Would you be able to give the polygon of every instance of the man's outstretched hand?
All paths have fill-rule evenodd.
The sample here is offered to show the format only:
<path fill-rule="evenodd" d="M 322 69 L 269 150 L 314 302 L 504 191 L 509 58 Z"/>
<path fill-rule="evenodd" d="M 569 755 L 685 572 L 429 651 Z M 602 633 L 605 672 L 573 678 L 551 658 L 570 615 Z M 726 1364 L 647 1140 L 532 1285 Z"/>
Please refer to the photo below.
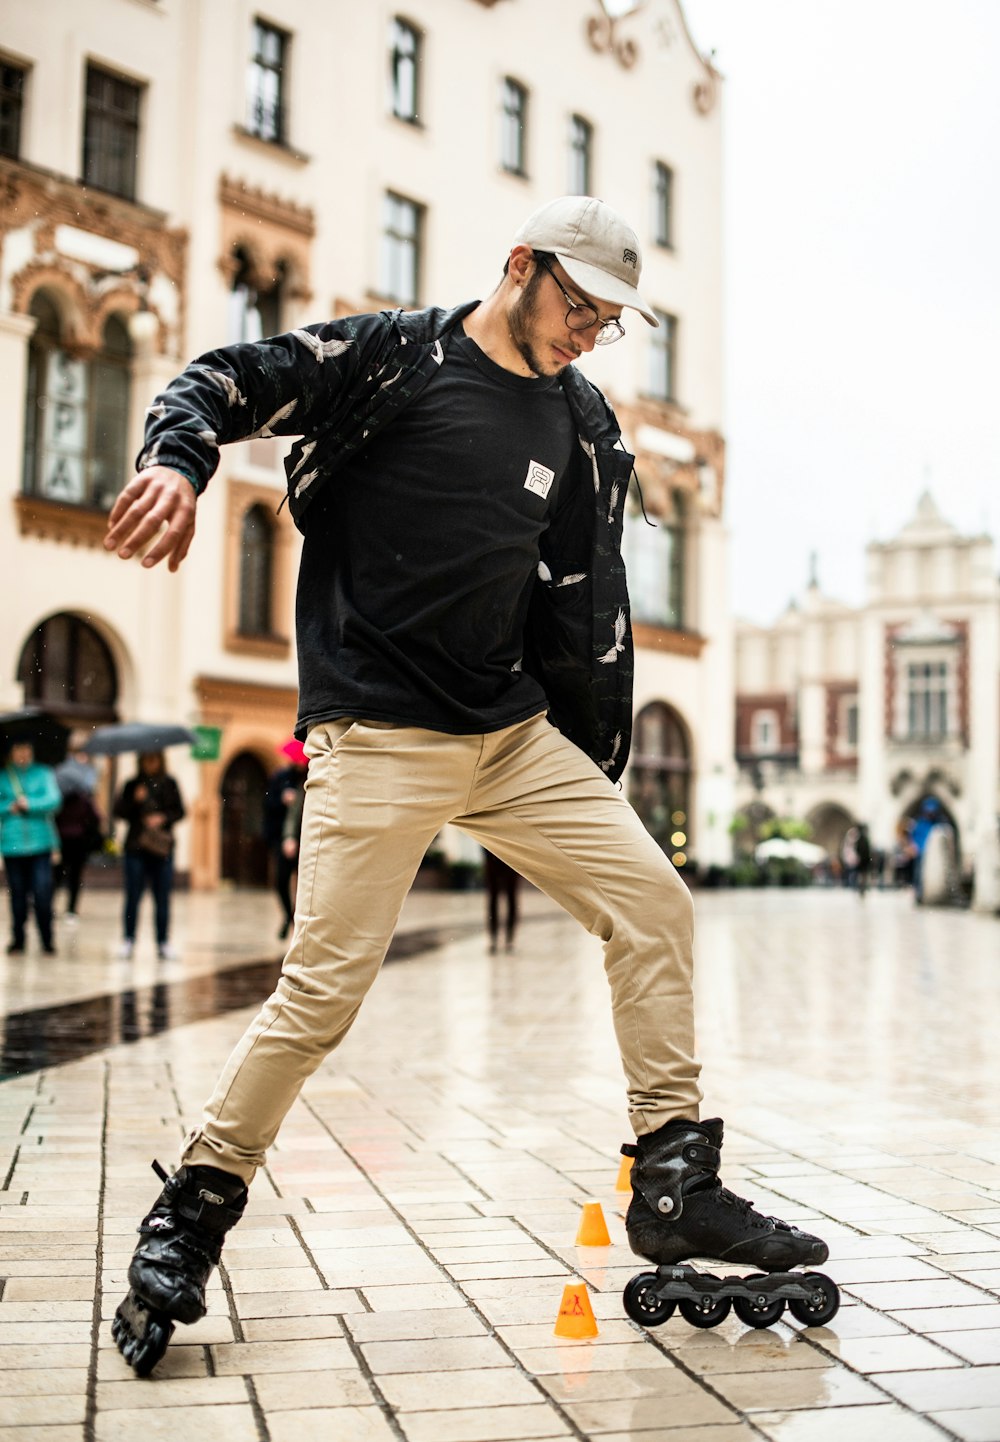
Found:
<path fill-rule="evenodd" d="M 187 477 L 165 466 L 153 466 L 137 474 L 124 488 L 117 498 L 110 514 L 104 545 L 107 550 L 116 552 L 121 559 L 129 559 L 150 542 L 154 542 L 143 558 L 142 565 L 148 569 L 166 558 L 171 572 L 175 572 L 186 556 L 195 532 L 196 494 Z"/>

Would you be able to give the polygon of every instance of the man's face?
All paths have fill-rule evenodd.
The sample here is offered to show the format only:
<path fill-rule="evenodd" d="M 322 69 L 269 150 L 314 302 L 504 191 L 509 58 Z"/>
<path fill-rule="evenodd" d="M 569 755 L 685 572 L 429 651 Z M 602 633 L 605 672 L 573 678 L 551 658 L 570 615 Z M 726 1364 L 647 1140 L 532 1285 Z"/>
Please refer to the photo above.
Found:
<path fill-rule="evenodd" d="M 22 768 L 29 766 L 33 760 L 33 746 L 27 742 L 19 742 L 12 746 L 10 756 L 11 762 L 15 767 Z"/>
<path fill-rule="evenodd" d="M 511 337 L 523 360 L 536 376 L 556 376 L 582 354 L 593 349 L 599 325 L 582 330 L 571 330 L 565 320 L 570 303 L 591 304 L 598 312 L 601 320 L 617 316 L 617 310 L 579 291 L 555 262 L 552 276 L 536 261 L 531 277 L 519 292 L 508 314 Z"/>

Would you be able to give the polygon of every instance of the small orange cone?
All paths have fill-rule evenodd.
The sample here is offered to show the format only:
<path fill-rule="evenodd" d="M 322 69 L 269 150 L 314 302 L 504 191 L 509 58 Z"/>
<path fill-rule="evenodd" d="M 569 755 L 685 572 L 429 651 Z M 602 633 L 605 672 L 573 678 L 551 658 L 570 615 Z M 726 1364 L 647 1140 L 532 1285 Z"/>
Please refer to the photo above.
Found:
<path fill-rule="evenodd" d="M 586 1285 L 580 1284 L 569 1284 L 564 1287 L 562 1300 L 554 1329 L 554 1335 L 566 1338 L 581 1339 L 596 1337 L 599 1332 Z"/>
<path fill-rule="evenodd" d="M 627 1156 L 623 1156 L 620 1163 L 618 1175 L 615 1190 L 620 1191 L 627 1192 L 631 1191 L 631 1174 L 634 1158 Z"/>
<path fill-rule="evenodd" d="M 601 1247 L 610 1245 L 611 1241 L 600 1202 L 584 1203 L 575 1245 L 580 1246 Z"/>

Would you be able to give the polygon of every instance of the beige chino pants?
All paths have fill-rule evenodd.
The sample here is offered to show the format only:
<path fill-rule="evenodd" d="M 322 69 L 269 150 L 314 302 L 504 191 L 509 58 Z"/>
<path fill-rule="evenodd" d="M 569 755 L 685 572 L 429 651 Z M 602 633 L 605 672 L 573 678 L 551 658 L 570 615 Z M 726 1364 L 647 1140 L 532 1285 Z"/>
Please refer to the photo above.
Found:
<path fill-rule="evenodd" d="M 693 1043 L 692 966 L 693 907 L 685 886 L 624 798 L 583 753 L 540 716 L 494 733 L 457 736 L 386 723 L 340 720 L 312 728 L 305 746 L 309 761 L 302 829 L 295 928 L 278 985 L 231 1055 L 202 1119 L 185 1144 L 183 1163 L 214 1165 L 250 1181 L 304 1083 L 350 1028 L 387 952 L 401 908 L 428 845 L 446 822 L 453 822 L 539 887 L 604 942 L 613 1019 L 626 1077 L 629 1115 L 636 1134 L 651 1132 L 674 1116 L 696 1119 L 701 1095 Z"/>

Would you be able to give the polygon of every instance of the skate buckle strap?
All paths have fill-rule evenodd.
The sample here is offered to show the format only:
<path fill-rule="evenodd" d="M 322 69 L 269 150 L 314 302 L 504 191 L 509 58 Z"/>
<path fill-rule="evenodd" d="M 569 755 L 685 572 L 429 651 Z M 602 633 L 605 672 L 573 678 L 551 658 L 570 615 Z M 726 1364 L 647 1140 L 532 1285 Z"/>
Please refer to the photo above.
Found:
<path fill-rule="evenodd" d="M 633 1158 L 638 1157 L 638 1148 L 635 1144 L 629 1143 L 623 1143 L 620 1148 L 621 1155 Z"/>

